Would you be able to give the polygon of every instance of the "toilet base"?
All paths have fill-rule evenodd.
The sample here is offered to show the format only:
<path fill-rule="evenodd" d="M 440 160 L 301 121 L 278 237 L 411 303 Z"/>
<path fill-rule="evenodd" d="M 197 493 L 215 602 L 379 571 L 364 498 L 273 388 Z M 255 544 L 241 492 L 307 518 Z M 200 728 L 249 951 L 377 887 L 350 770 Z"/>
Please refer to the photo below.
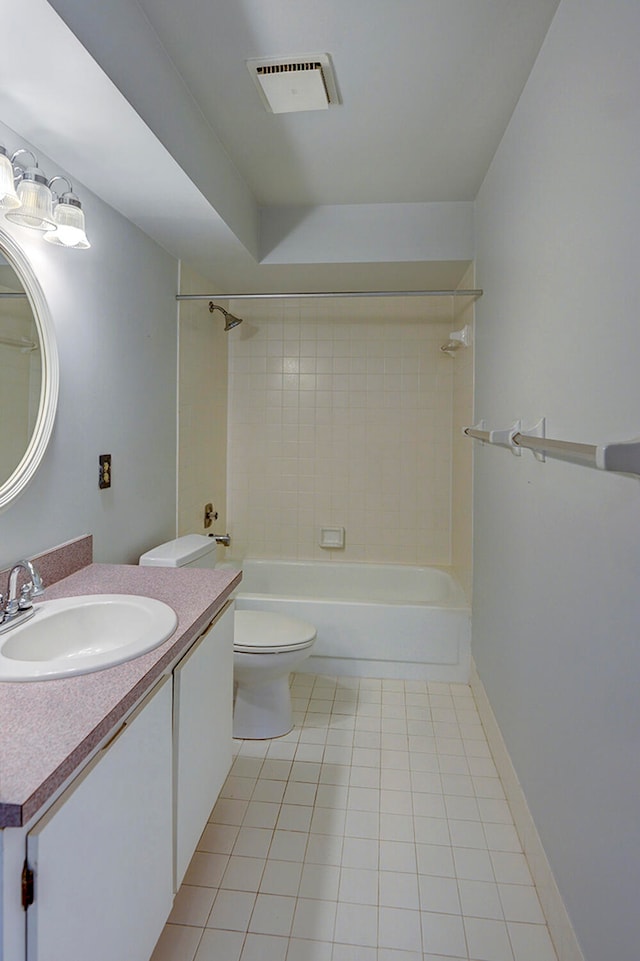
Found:
<path fill-rule="evenodd" d="M 236 691 L 233 719 L 233 737 L 239 739 L 270 739 L 288 734 L 294 728 L 289 690 L 289 675 L 285 674 L 259 686 L 245 686 L 239 684 Z"/>

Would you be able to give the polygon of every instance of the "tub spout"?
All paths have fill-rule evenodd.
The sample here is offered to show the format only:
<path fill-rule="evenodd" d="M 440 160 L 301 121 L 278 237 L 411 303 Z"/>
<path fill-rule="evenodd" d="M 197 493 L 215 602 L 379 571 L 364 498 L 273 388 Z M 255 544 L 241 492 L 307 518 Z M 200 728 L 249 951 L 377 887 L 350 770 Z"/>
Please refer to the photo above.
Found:
<path fill-rule="evenodd" d="M 227 534 L 215 534 L 211 535 L 216 543 L 224 546 L 229 548 L 231 539 L 230 534 L 226 533 Z"/>

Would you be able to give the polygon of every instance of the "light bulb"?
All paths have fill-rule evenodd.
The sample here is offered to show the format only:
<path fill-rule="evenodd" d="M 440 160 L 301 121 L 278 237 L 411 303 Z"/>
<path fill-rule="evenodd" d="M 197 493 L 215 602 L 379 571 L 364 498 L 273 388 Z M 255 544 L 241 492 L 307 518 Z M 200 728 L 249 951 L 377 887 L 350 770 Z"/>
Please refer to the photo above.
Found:
<path fill-rule="evenodd" d="M 78 198 L 70 192 L 63 194 L 53 213 L 55 229 L 48 231 L 44 237 L 47 242 L 72 248 L 85 249 L 91 247 L 85 232 L 85 218 Z"/>
<path fill-rule="evenodd" d="M 14 209 L 20 206 L 20 201 L 16 193 L 14 182 L 14 173 L 12 163 L 6 155 L 5 147 L 0 146 L 0 207 L 6 210 L 10 209 Z"/>
<path fill-rule="evenodd" d="M 46 231 L 55 227 L 52 208 L 52 195 L 45 178 L 35 166 L 26 170 L 22 180 L 17 187 L 17 195 L 21 204 L 19 208 L 9 211 L 6 215 L 7 219 L 18 224 L 29 228 Z"/>

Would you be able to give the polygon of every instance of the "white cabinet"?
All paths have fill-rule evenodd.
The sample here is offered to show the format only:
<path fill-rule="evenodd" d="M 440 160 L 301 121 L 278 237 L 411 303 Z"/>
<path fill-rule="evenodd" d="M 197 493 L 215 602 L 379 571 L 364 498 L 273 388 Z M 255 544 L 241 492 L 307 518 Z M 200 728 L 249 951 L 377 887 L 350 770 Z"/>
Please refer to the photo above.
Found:
<path fill-rule="evenodd" d="M 229 603 L 221 612 L 208 630 L 174 669 L 174 765 L 175 817 L 175 887 L 179 887 L 201 834 L 231 765 L 232 737 L 233 657 L 233 604 Z"/>
<path fill-rule="evenodd" d="M 35 873 L 35 899 L 27 914 L 27 961 L 148 961 L 172 904 L 172 687 L 170 677 L 161 681 L 105 747 L 27 835 L 27 858 Z"/>
<path fill-rule="evenodd" d="M 229 602 L 168 676 L 164 676 L 79 775 L 31 828 L 7 829 L 0 841 L 0 959 L 35 961 L 148 961 L 169 914 L 178 888 L 231 765 L 233 676 L 233 603 Z M 34 876 L 34 898 L 25 915 L 19 903 L 19 874 L 26 845 L 26 860 Z"/>

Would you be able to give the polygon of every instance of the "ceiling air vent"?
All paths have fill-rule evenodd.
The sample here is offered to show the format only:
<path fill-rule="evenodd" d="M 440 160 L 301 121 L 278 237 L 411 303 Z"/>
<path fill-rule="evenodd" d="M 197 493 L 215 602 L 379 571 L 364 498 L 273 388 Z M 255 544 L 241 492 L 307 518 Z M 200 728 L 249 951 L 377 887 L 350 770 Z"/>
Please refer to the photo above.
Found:
<path fill-rule="evenodd" d="M 274 113 L 279 113 L 325 109 L 339 102 L 335 80 L 328 54 L 311 54 L 302 56 L 282 58 L 254 59 L 246 61 L 250 73 L 259 90 L 266 109 Z"/>

